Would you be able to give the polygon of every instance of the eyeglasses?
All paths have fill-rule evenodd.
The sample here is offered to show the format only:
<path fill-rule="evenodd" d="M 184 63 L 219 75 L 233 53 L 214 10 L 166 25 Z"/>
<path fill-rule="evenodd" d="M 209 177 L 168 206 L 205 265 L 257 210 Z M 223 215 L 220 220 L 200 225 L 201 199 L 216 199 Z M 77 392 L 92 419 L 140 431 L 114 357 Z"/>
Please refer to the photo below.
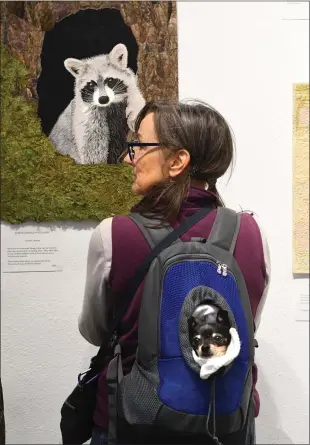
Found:
<path fill-rule="evenodd" d="M 135 147 L 158 147 L 162 145 L 159 143 L 141 143 L 137 141 L 132 141 L 127 143 L 127 149 L 129 157 L 132 163 L 133 159 L 134 161 L 135 151 Z"/>

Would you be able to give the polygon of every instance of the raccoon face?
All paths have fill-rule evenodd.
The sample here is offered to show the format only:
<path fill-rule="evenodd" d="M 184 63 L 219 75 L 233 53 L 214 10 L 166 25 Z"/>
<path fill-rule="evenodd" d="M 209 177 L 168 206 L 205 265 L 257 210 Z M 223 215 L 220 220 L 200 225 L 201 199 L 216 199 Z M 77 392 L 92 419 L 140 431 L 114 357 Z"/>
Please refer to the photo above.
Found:
<path fill-rule="evenodd" d="M 108 106 L 112 103 L 122 102 L 126 97 L 128 88 L 121 79 L 110 77 L 104 78 L 99 75 L 96 82 L 95 80 L 91 80 L 86 83 L 80 91 L 83 102 L 100 107 Z"/>
<path fill-rule="evenodd" d="M 84 103 L 92 107 L 106 107 L 112 104 L 124 101 L 127 97 L 129 87 L 134 81 L 134 74 L 127 66 L 127 59 L 128 55 L 126 45 L 119 44 L 107 55 L 96 56 L 91 58 L 82 60 L 72 59 L 65 59 L 65 68 L 76 78 L 76 95 L 80 95 Z"/>

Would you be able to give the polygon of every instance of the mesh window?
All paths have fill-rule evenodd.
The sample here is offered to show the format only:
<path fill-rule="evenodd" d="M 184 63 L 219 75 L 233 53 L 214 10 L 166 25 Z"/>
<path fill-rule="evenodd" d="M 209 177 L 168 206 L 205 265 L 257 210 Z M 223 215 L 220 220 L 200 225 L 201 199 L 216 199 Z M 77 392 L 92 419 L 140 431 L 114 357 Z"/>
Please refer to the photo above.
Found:
<path fill-rule="evenodd" d="M 121 389 L 123 404 L 123 411 L 126 419 L 129 423 L 146 424 L 154 424 L 158 412 L 162 404 L 157 394 L 157 388 L 159 383 L 159 379 L 155 364 L 147 370 L 143 368 L 135 361 L 131 372 L 123 378 L 121 385 Z"/>

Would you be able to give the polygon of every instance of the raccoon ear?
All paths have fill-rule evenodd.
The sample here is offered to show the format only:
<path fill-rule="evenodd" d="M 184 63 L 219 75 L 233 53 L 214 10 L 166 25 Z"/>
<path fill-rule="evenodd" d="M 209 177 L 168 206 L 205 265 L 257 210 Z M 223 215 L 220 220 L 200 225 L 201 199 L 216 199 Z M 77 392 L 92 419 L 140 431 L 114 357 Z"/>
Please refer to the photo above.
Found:
<path fill-rule="evenodd" d="M 117 44 L 111 51 L 109 55 L 109 57 L 110 63 L 116 66 L 122 70 L 126 69 L 127 68 L 128 58 L 128 52 L 126 46 L 123 44 Z"/>
<path fill-rule="evenodd" d="M 77 59 L 71 58 L 69 58 L 64 61 L 64 65 L 67 70 L 75 77 L 77 77 L 80 73 L 82 66 L 83 68 L 84 62 Z"/>

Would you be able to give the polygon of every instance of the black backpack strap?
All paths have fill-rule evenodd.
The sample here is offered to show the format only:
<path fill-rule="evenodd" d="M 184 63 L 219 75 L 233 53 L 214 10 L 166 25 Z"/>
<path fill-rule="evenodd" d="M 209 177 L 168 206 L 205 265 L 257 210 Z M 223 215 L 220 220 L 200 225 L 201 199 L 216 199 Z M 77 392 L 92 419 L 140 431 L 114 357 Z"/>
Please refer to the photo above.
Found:
<path fill-rule="evenodd" d="M 240 226 L 240 214 L 230 209 L 222 207 L 218 207 L 217 214 L 214 223 L 207 241 L 233 254 L 239 232 Z"/>
<path fill-rule="evenodd" d="M 135 222 L 144 236 L 151 249 L 152 249 L 161 241 L 173 231 L 173 228 L 168 224 L 163 227 L 156 227 L 151 219 L 145 217 L 141 215 L 136 213 L 132 213 L 129 217 Z"/>
<path fill-rule="evenodd" d="M 217 211 L 217 215 L 210 234 L 208 241 L 215 245 L 233 254 L 239 232 L 241 219 L 241 214 L 227 208 L 220 207 Z M 258 342 L 254 337 L 254 345 L 256 349 L 258 346 Z M 254 335 L 256 332 L 255 321 L 253 319 L 253 323 Z"/>
<path fill-rule="evenodd" d="M 121 348 L 119 343 L 115 348 L 114 355 L 113 359 L 110 362 L 107 371 L 106 377 L 108 389 L 108 400 L 109 416 L 108 439 L 108 443 L 112 445 L 113 444 L 117 444 L 117 430 L 118 408 L 118 404 L 117 393 L 119 389 L 120 384 L 123 377 L 123 371 L 121 355 Z"/>

